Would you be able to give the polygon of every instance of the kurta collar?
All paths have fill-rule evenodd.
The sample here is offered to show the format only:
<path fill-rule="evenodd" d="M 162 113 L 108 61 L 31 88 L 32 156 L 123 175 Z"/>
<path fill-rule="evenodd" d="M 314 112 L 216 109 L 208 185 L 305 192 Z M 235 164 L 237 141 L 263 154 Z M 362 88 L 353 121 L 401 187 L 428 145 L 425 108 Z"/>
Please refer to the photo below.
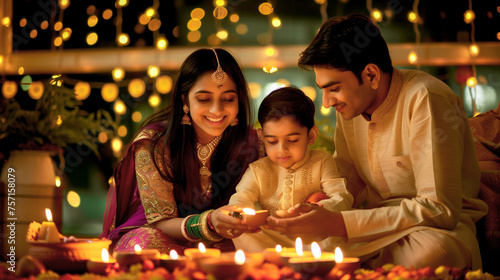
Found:
<path fill-rule="evenodd" d="M 393 108 L 397 101 L 401 91 L 403 83 L 403 75 L 401 71 L 393 67 L 393 71 L 389 91 L 384 101 L 374 112 L 368 120 L 369 121 L 375 118 L 384 116 L 391 108 Z M 366 120 L 368 116 L 363 115 Z"/>
<path fill-rule="evenodd" d="M 294 164 L 289 168 L 285 168 L 281 166 L 279 167 L 285 170 L 288 170 L 289 172 L 293 172 L 301 167 L 310 159 L 311 155 L 310 149 L 307 149 L 305 154 L 303 158 L 298 162 L 297 162 Z"/>

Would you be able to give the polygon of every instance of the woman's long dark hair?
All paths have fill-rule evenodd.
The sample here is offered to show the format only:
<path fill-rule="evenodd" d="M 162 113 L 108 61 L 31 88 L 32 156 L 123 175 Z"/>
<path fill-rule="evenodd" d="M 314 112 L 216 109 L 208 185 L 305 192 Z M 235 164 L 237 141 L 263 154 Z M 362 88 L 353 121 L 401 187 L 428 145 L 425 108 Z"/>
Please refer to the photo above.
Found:
<path fill-rule="evenodd" d="M 216 49 L 221 67 L 233 80 L 237 87 L 238 93 L 238 125 L 229 127 L 223 132 L 223 136 L 211 159 L 212 184 L 213 190 L 212 199 L 207 200 L 202 194 L 202 190 L 199 173 L 200 165 L 196 153 L 196 135 L 192 125 L 181 125 L 181 120 L 184 114 L 182 96 L 187 100 L 189 91 L 203 73 L 213 73 L 217 68 L 217 61 L 212 49 L 199 49 L 188 56 L 182 65 L 172 93 L 172 102 L 168 107 L 146 119 L 140 128 L 156 122 L 166 122 L 165 130 L 159 132 L 153 140 L 155 146 L 161 151 L 167 150 L 171 156 L 162 162 L 165 173 L 160 175 L 166 180 L 172 183 L 174 187 L 174 193 L 180 218 L 191 214 L 200 212 L 227 204 L 231 195 L 235 192 L 235 187 L 249 163 L 258 158 L 257 141 L 255 133 L 251 133 L 252 119 L 252 113 L 248 87 L 242 71 L 237 62 L 230 53 L 222 49 Z M 158 168 L 159 166 L 154 156 L 155 148 L 151 152 Z M 158 142 L 165 135 L 163 143 Z"/>

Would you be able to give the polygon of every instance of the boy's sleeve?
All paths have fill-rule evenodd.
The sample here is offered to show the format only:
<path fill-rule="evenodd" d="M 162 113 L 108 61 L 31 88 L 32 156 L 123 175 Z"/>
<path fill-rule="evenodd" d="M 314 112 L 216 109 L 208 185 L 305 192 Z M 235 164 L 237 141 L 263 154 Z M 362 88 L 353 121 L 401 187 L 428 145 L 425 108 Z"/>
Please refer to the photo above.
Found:
<path fill-rule="evenodd" d="M 319 201 L 319 203 L 323 205 L 323 207 L 331 211 L 335 211 L 337 212 L 351 209 L 354 200 L 352 195 L 347 189 L 346 180 L 338 175 L 338 173 L 334 159 L 331 155 L 326 154 L 322 162 L 321 169 L 321 185 L 323 192 L 330 198 Z"/>
<path fill-rule="evenodd" d="M 236 193 L 231 196 L 229 203 L 229 205 L 235 205 L 244 208 L 254 208 L 254 204 L 259 201 L 258 200 L 260 193 L 259 182 L 254 170 L 251 164 L 245 172 L 240 181 L 236 187 Z"/>

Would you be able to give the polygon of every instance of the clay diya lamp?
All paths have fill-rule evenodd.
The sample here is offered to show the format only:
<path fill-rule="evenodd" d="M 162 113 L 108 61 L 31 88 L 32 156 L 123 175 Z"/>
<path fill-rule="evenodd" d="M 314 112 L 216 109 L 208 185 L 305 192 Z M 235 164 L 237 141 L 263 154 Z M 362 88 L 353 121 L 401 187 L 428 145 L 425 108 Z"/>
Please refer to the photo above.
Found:
<path fill-rule="evenodd" d="M 134 251 L 120 252 L 116 252 L 115 255 L 116 260 L 119 264 L 121 268 L 127 268 L 135 264 L 143 264 L 147 260 L 151 261 L 155 265 L 159 265 L 160 254 L 158 250 L 154 249 L 142 249 L 137 243 L 134 247 Z"/>
<path fill-rule="evenodd" d="M 346 274 L 350 274 L 352 275 L 355 271 L 356 270 L 360 268 L 360 259 L 356 257 L 344 257 L 342 252 L 340 248 L 338 246 L 335 250 L 335 257 L 336 263 L 332 273 L 339 278 Z"/>
<path fill-rule="evenodd" d="M 165 268 L 170 272 L 174 272 L 175 268 L 183 269 L 185 267 L 187 258 L 184 256 L 179 256 L 177 252 L 175 250 L 171 250 L 169 255 L 161 255 L 160 260 L 160 266 L 161 266 Z"/>
<path fill-rule="evenodd" d="M 301 273 L 301 275 L 308 279 L 314 276 L 322 276 L 326 275 L 334 268 L 335 264 L 335 255 L 332 253 L 322 253 L 318 243 L 314 242 L 311 245 L 312 256 L 307 256 L 293 257 L 288 260 L 289 266 L 293 268 L 297 272 Z"/>
<path fill-rule="evenodd" d="M 283 248 L 281 252 L 279 253 L 282 261 L 284 265 L 289 265 L 288 260 L 292 258 L 301 257 L 311 257 L 313 256 L 311 251 L 303 251 L 303 246 L 302 241 L 300 237 L 298 237 L 295 242 L 295 248 Z"/>
<path fill-rule="evenodd" d="M 234 255 L 234 259 L 224 258 L 208 258 L 201 260 L 200 265 L 203 270 L 208 274 L 213 275 L 215 279 L 224 279 L 235 278 L 244 275 L 248 272 L 250 266 L 250 262 L 246 262 L 246 258 L 244 253 L 242 250 L 238 250 Z"/>
<path fill-rule="evenodd" d="M 220 258 L 221 254 L 220 250 L 216 248 L 206 248 L 204 244 L 200 242 L 198 245 L 198 248 L 189 248 L 184 250 L 184 255 L 190 260 L 194 262 L 199 266 L 201 260 L 212 258 L 216 258 L 216 259 Z"/>
<path fill-rule="evenodd" d="M 256 210 L 249 208 L 243 208 L 241 213 L 243 221 L 245 221 L 246 225 L 257 227 L 262 225 L 266 223 L 266 220 L 269 215 L 269 214 L 268 210 Z"/>
<path fill-rule="evenodd" d="M 107 249 L 103 248 L 101 254 L 101 258 L 92 258 L 87 261 L 87 271 L 94 274 L 105 275 L 107 275 L 114 267 L 116 263 L 116 260 L 109 257 L 109 253 L 108 253 Z"/>

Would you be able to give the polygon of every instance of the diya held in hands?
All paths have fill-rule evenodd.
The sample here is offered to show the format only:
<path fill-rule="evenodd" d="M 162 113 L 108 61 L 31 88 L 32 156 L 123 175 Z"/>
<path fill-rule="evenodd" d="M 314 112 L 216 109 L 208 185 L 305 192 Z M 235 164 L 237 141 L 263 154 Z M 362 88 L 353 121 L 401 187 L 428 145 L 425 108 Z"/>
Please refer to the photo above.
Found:
<path fill-rule="evenodd" d="M 256 210 L 249 208 L 243 208 L 242 211 L 241 215 L 243 220 L 248 225 L 257 227 L 262 225 L 266 223 L 266 220 L 269 215 L 269 214 L 268 210 Z"/>

